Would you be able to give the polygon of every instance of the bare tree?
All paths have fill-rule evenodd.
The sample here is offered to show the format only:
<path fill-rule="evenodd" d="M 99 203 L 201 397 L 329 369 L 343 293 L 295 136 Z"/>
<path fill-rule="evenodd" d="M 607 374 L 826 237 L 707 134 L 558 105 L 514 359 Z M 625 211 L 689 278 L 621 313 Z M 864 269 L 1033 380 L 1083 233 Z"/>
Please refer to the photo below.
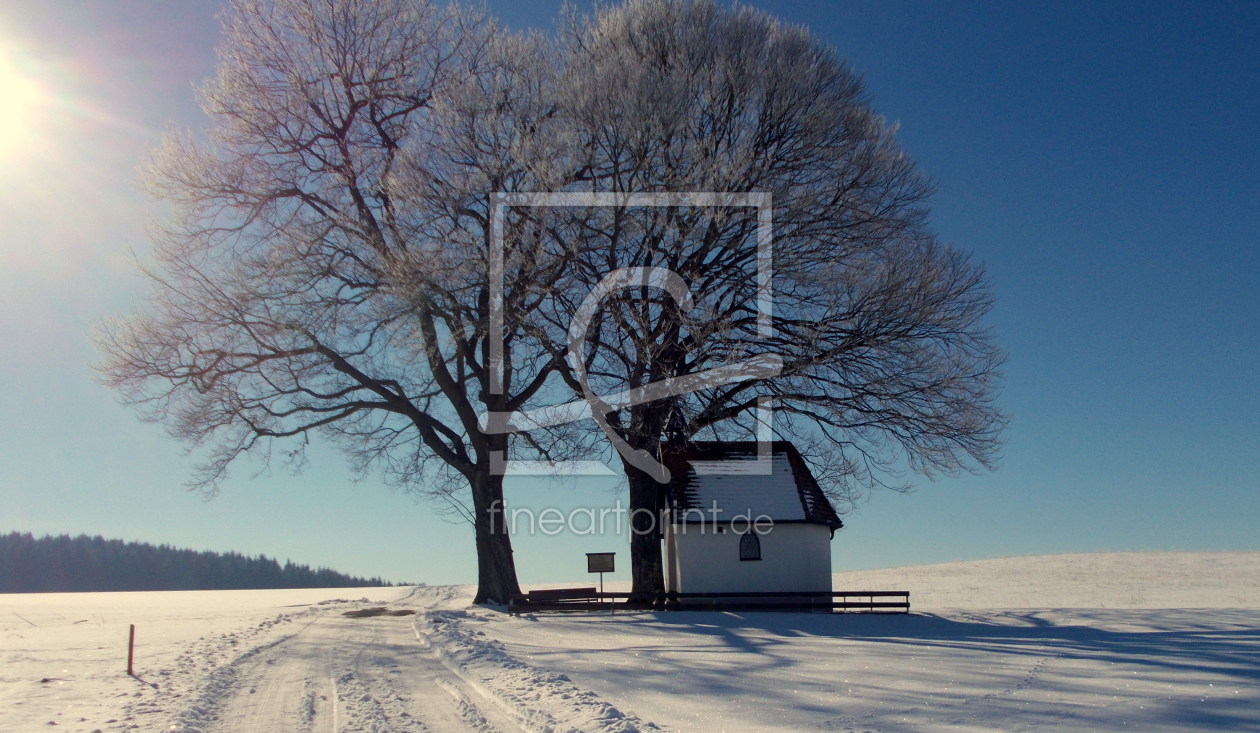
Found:
<path fill-rule="evenodd" d="M 139 315 L 109 327 L 100 340 L 108 356 L 102 370 L 107 383 L 206 457 L 192 485 L 213 494 L 233 463 L 247 454 L 271 460 L 273 448 L 299 468 L 312 432 L 339 444 L 358 471 L 380 470 L 389 481 L 447 502 L 474 525 L 479 569 L 478 601 L 507 601 L 519 591 L 503 509 L 502 457 L 531 446 L 478 428 L 481 411 L 519 409 L 543 386 L 556 360 L 527 332 L 531 314 L 563 260 L 533 249 L 540 240 L 510 232 L 504 266 L 502 359 L 490 348 L 489 191 L 551 185 L 548 150 L 532 147 L 545 137 L 547 106 L 538 102 L 548 76 L 540 71 L 526 84 L 516 78 L 541 62 L 540 44 L 496 31 L 486 18 L 458 9 L 437 9 L 424 0 L 234 0 L 225 26 L 217 76 L 200 91 L 212 123 L 206 139 L 173 134 L 154 158 L 150 184 L 175 210 L 175 219 L 158 233 L 151 302 Z"/>
<path fill-rule="evenodd" d="M 980 269 L 935 239 L 925 225 L 928 187 L 865 98 L 860 80 L 828 48 L 758 12 L 684 0 L 637 0 L 580 20 L 558 41 L 504 34 L 481 16 L 406 0 L 234 0 L 216 78 L 201 91 L 213 124 L 206 140 L 173 135 L 155 158 L 151 185 L 175 206 L 176 218 L 159 233 L 153 299 L 141 314 L 104 334 L 106 382 L 207 457 L 193 484 L 212 494 L 236 460 L 287 446 L 282 458 L 301 466 L 310 433 L 321 433 L 343 448 L 358 471 L 380 470 L 392 483 L 442 499 L 475 526 L 481 600 L 507 601 L 518 590 L 503 508 L 503 461 L 510 456 L 559 456 L 584 452 L 581 434 L 507 435 L 495 417 L 519 413 L 551 392 L 554 374 L 592 401 L 610 437 L 623 448 L 633 507 L 659 511 L 662 494 L 649 458 L 706 430 L 722 436 L 747 432 L 758 404 L 775 399 L 777 432 L 801 442 L 841 499 L 883 483 L 902 461 L 924 473 L 990 465 L 1003 419 L 992 405 L 994 376 L 1001 359 L 982 323 L 990 302 Z M 773 278 L 762 279 L 764 219 L 745 202 L 509 210 L 491 197 L 496 191 L 755 194 L 773 205 Z M 638 526 L 631 540 L 636 593 L 661 588 L 660 543 Z M 568 318 L 601 292 L 568 362 Z M 602 405 L 593 395 L 623 392 L 656 398 Z M 618 270 L 636 287 L 600 291 Z M 725 371 L 721 380 L 691 379 L 707 370 Z M 758 308 L 773 287 L 773 312 Z"/>
<path fill-rule="evenodd" d="M 575 145 L 585 155 L 583 187 L 610 193 L 756 192 L 773 208 L 772 281 L 759 280 L 759 210 L 747 206 L 681 205 L 574 209 L 568 226 L 554 229 L 571 242 L 575 283 L 561 312 L 575 310 L 589 291 L 615 270 L 640 273 L 639 286 L 607 294 L 585 333 L 585 348 L 566 380 L 582 393 L 648 393 L 654 384 L 667 386 L 659 400 L 596 405 L 624 456 L 659 456 L 663 445 L 685 442 L 702 431 L 750 437 L 759 404 L 774 399 L 776 434 L 796 440 L 827 479 L 833 497 L 852 500 L 874 485 L 888 485 L 902 463 L 924 473 L 991 466 L 1004 420 L 993 404 L 996 371 L 1002 359 L 982 321 L 991 304 L 980 267 L 934 238 L 926 224 L 928 185 L 895 141 L 894 131 L 871 109 L 860 79 L 836 54 L 808 34 L 749 8 L 724 9 L 707 0 L 632 0 L 572 25 L 563 108 Z M 631 533 L 634 592 L 645 595 L 663 588 L 660 548 L 649 512 L 636 513 L 643 525 Z M 646 461 L 626 459 L 631 508 L 661 511 L 661 485 Z M 682 387 L 685 376 L 743 362 L 746 372 Z M 667 289 L 663 271 L 681 279 L 688 296 Z M 773 312 L 763 309 L 769 283 L 773 286 Z"/>

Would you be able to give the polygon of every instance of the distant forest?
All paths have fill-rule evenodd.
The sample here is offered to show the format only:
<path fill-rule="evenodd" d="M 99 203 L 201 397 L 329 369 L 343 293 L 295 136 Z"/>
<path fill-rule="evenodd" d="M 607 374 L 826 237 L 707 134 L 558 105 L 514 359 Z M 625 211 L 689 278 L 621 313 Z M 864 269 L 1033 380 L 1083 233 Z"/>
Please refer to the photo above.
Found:
<path fill-rule="evenodd" d="M 66 535 L 35 538 L 29 533 L 13 532 L 0 536 L 0 593 L 87 591 L 219 590 L 248 589 L 360 587 L 394 585 L 379 578 L 357 578 L 323 568 L 316 569 L 286 561 L 284 565 L 266 556 L 248 557 L 242 554 L 199 551 L 80 535 L 74 538 Z"/>

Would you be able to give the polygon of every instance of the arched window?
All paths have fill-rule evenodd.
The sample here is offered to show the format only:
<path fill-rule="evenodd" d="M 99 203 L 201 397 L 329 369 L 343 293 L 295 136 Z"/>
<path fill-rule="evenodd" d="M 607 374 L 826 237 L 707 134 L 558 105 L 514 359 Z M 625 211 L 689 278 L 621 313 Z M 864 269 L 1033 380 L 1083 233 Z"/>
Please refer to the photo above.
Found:
<path fill-rule="evenodd" d="M 740 561 L 757 561 L 761 560 L 761 546 L 759 537 L 754 531 L 749 530 L 741 536 L 739 544 Z"/>

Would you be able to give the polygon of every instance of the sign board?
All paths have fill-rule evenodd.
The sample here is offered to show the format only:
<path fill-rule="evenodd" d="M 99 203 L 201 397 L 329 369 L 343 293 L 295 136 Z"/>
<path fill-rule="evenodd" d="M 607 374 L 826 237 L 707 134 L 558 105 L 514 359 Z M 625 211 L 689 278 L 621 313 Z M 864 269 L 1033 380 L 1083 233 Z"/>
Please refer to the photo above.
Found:
<path fill-rule="evenodd" d="M 588 569 L 588 573 L 594 573 L 615 572 L 614 552 L 604 552 L 602 553 L 586 553 Z"/>

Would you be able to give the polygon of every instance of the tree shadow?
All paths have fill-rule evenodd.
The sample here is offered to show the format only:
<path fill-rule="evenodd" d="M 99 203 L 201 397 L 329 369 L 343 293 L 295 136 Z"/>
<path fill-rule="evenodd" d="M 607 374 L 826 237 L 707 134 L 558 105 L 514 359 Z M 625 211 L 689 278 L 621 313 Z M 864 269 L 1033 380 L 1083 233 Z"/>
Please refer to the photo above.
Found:
<path fill-rule="evenodd" d="M 589 680 L 610 691 L 623 689 L 675 698 L 738 699 L 770 709 L 788 710 L 815 720 L 825 720 L 849 709 L 844 682 L 861 688 L 858 699 L 931 716 L 939 709 L 958 714 L 975 703 L 1002 705 L 1028 687 L 1041 686 L 1043 714 L 1056 715 L 1055 705 L 1071 707 L 1074 722 L 1083 726 L 1108 727 L 1107 710 L 1074 702 L 1112 697 L 1108 685 L 1134 682 L 1137 688 L 1116 692 L 1121 705 L 1155 704 L 1166 721 L 1180 720 L 1186 728 L 1236 730 L 1260 723 L 1260 610 L 1070 610 L 938 614 L 880 615 L 749 612 L 669 612 L 563 619 L 560 639 L 577 643 L 559 648 L 527 645 L 531 661 L 550 668 L 571 668 L 574 659 L 605 660 L 588 666 Z M 1199 686 L 1206 690 L 1211 683 L 1247 693 L 1199 704 Z M 608 662 L 608 651 L 643 664 Z M 864 672 L 863 663 L 880 664 L 879 670 Z M 1167 694 L 1150 692 L 1161 685 L 1171 685 Z M 1049 716 L 1038 722 L 1057 726 Z M 932 706 L 921 702 L 935 695 Z"/>
<path fill-rule="evenodd" d="M 1050 611 L 1014 611 L 964 618 L 925 613 L 895 615 L 759 613 L 653 613 L 651 622 L 680 635 L 720 637 L 734 650 L 771 655 L 775 646 L 785 640 L 804 637 L 976 651 L 989 651 L 1152 666 L 1175 672 L 1221 674 L 1252 682 L 1260 680 L 1260 611 L 1213 609 L 1202 613 L 1191 610 L 1072 610 L 1061 614 Z"/>

